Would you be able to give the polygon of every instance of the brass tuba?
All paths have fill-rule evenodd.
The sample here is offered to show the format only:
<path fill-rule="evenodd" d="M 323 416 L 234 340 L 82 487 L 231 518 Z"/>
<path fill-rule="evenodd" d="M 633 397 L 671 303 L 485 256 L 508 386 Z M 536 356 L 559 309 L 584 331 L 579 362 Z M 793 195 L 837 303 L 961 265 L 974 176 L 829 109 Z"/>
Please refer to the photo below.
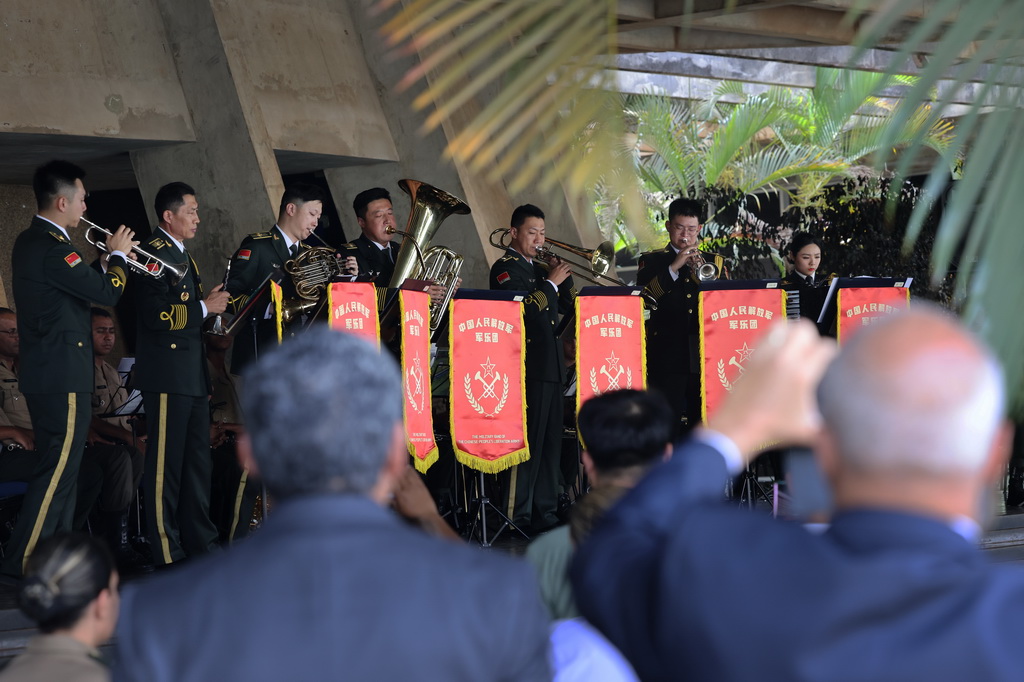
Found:
<path fill-rule="evenodd" d="M 425 279 L 432 280 L 445 289 L 445 296 L 440 300 L 431 304 L 431 330 L 435 331 L 457 286 L 463 259 L 460 255 L 444 247 L 427 247 L 443 221 L 452 214 L 468 215 L 472 210 L 464 201 L 438 188 L 416 180 L 402 179 L 398 184 L 411 198 L 412 208 L 404 231 L 390 227 L 387 231 L 404 236 L 388 288 L 397 289 L 408 279 Z"/>

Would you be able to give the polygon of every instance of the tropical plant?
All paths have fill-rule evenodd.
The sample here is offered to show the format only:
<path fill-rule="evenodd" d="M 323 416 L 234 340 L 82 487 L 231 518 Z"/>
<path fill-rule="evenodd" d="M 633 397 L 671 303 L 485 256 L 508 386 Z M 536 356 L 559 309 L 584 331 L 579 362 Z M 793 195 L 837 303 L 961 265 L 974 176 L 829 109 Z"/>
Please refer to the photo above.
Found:
<path fill-rule="evenodd" d="M 468 166 L 495 176 L 512 172 L 514 189 L 539 181 L 549 187 L 561 183 L 571 195 L 581 196 L 622 159 L 615 149 L 626 126 L 598 56 L 615 53 L 615 0 L 409 0 L 387 25 L 389 39 L 421 54 L 423 64 L 407 77 L 404 87 L 431 73 L 439 74 L 416 102 L 422 107 L 437 107 L 427 124 L 434 127 L 474 95 L 492 87 L 497 92 L 476 115 L 470 114 L 449 147 L 449 154 Z M 943 280 L 955 255 L 962 249 L 956 295 L 964 299 L 963 316 L 984 333 L 1004 362 L 1019 408 L 1024 408 L 1024 317 L 1007 307 L 1024 296 L 1024 278 L 1017 273 L 1024 250 L 1024 231 L 1020 230 L 1016 183 L 1024 174 L 1024 112 L 1018 63 L 1024 43 L 1024 4 L 1018 0 L 932 0 L 921 13 L 921 0 L 855 0 L 850 19 L 870 9 L 858 26 L 857 44 L 868 47 L 888 42 L 910 13 L 920 17 L 892 52 L 892 71 L 916 57 L 921 66 L 918 80 L 903 93 L 905 105 L 895 112 L 872 146 L 888 150 L 916 116 L 925 116 L 895 169 L 903 176 L 926 145 L 927 132 L 943 117 L 956 92 L 968 82 L 977 83 L 974 106 L 958 125 L 958 140 L 948 153 L 965 157 L 963 177 L 950 192 L 932 254 L 932 280 Z M 939 158 L 924 190 L 925 197 L 942 197 L 951 180 L 947 162 Z M 596 119 L 603 121 L 590 145 L 592 163 L 582 163 L 567 153 Z M 924 200 L 917 205 L 905 237 L 907 246 L 917 238 L 932 207 Z M 643 205 L 634 201 L 635 220 L 643 221 Z M 379 0 L 385 10 L 401 0 Z M 939 81 L 948 85 L 936 96 Z M 917 105 L 935 102 L 927 111 Z M 467 27 L 453 37 L 455 27 Z M 615 179 L 629 180 L 624 172 Z"/>

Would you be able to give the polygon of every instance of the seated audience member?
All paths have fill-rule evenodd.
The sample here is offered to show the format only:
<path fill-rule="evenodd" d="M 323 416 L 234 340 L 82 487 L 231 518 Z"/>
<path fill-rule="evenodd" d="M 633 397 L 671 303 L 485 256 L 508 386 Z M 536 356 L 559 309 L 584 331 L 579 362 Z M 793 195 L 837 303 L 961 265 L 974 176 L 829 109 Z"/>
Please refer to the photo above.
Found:
<path fill-rule="evenodd" d="M 652 465 L 670 451 L 673 423 L 671 412 L 664 398 L 658 393 L 629 390 L 618 390 L 593 397 L 583 404 L 577 418 L 577 427 L 583 446 L 582 461 L 591 487 L 595 489 L 611 486 L 624 489 L 632 487 Z M 573 600 L 567 572 L 574 546 L 570 539 L 570 526 L 562 526 L 538 537 L 527 547 L 526 558 L 537 571 L 543 600 L 553 618 L 571 618 L 579 615 Z"/>
<path fill-rule="evenodd" d="M 40 542 L 29 560 L 18 598 L 19 608 L 36 623 L 41 633 L 30 641 L 25 651 L 10 662 L 0 675 L 1 682 L 104 682 L 111 678 L 98 650 L 112 636 L 118 616 L 118 577 L 112 557 L 102 543 L 83 534 L 58 534 Z"/>
<path fill-rule="evenodd" d="M 598 631 L 584 619 L 579 616 L 557 620 L 553 623 L 551 632 L 552 664 L 555 671 L 555 682 L 569 682 L 577 680 L 589 682 L 629 682 L 637 679 L 635 672 L 619 651 Z M 590 490 L 573 508 L 569 526 L 572 545 L 577 546 L 588 536 L 594 524 L 630 487 L 613 482 Z M 669 413 L 667 420 L 670 430 L 672 421 Z"/>
<path fill-rule="evenodd" d="M 1024 572 L 1017 566 L 990 564 L 976 546 L 989 496 L 1005 465 L 1011 431 L 1005 422 L 1001 370 L 992 355 L 953 318 L 920 304 L 868 327 L 848 342 L 817 384 L 835 347 L 804 321 L 771 330 L 708 429 L 697 433 L 608 512 L 576 554 L 571 573 L 579 610 L 625 654 L 643 679 L 753 680 L 1017 680 L 1018 606 L 1024 607 Z M 723 504 L 720 493 L 730 471 L 737 472 L 758 448 L 770 442 L 815 444 L 816 456 L 834 494 L 837 512 L 823 535 Z M 765 618 L 739 616 L 767 598 L 775 606 Z"/>
<path fill-rule="evenodd" d="M 148 567 L 147 563 L 129 544 L 129 511 L 143 474 L 143 439 L 137 439 L 127 416 L 109 416 L 124 405 L 129 393 L 122 384 L 119 372 L 104 359 L 112 352 L 116 339 L 116 328 L 112 316 L 105 310 L 93 307 L 92 312 L 94 370 L 93 415 L 79 474 L 74 524 L 75 530 L 83 530 L 88 520 L 93 517 L 93 530 L 103 535 L 114 552 L 121 570 L 131 570 Z"/>
<path fill-rule="evenodd" d="M 548 680 L 547 621 L 531 571 L 523 563 L 435 539 L 407 526 L 386 508 L 396 482 L 409 465 L 402 418 L 401 378 L 395 361 L 363 340 L 318 326 L 266 354 L 245 372 L 242 402 L 248 430 L 238 443 L 241 459 L 262 478 L 274 504 L 261 530 L 226 552 L 199 559 L 125 591 L 117 643 L 116 679 L 155 682 L 187 679 L 229 681 L 350 679 L 357 680 Z"/>
<path fill-rule="evenodd" d="M 76 529 L 84 528 L 87 517 L 95 502 L 100 496 L 102 516 L 99 529 L 110 544 L 118 560 L 127 569 L 145 568 L 145 562 L 127 542 L 127 511 L 134 492 L 132 485 L 132 463 L 126 450 L 115 446 L 98 447 L 93 443 L 86 447 L 76 482 L 78 489 L 74 521 Z M 0 422 L 5 422 L 16 430 L 12 441 L 22 445 L 33 445 L 31 420 L 25 396 L 21 393 L 18 372 L 19 347 L 17 331 L 17 318 L 10 309 L 0 308 L 0 328 L 5 330 L 0 339 Z M 39 462 L 39 454 L 34 451 L 15 449 L 0 456 L 0 481 L 28 481 Z M 95 434 L 91 434 L 90 439 L 95 441 Z"/>

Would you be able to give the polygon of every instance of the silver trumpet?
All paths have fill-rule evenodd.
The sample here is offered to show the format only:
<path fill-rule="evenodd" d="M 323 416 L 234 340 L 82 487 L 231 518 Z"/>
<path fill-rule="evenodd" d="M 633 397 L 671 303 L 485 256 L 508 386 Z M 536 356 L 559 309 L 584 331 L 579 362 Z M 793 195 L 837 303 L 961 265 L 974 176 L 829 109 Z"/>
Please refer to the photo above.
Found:
<path fill-rule="evenodd" d="M 694 243 L 688 262 L 690 267 L 691 277 L 695 282 L 699 283 L 716 280 L 720 275 L 719 268 L 713 263 L 706 260 L 699 249 Z M 689 249 L 690 245 L 684 242 L 684 248 Z"/>
<path fill-rule="evenodd" d="M 136 245 L 132 250 L 140 260 L 127 259 L 128 266 L 145 275 L 160 278 L 165 274 L 169 275 L 169 281 L 172 286 L 178 284 L 188 272 L 188 263 L 176 264 L 163 260 Z M 113 232 L 94 223 L 82 217 L 80 221 L 86 224 L 85 239 L 92 245 L 104 252 L 109 254 L 109 249 L 103 239 L 99 237 L 93 239 L 90 235 L 93 230 L 97 231 L 107 236 L 112 236 Z"/>

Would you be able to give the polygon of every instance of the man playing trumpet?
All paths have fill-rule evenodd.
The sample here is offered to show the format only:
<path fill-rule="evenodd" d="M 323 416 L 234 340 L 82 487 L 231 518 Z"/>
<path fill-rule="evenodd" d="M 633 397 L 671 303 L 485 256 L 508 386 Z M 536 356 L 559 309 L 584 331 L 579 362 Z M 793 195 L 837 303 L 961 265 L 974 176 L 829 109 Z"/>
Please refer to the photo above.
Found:
<path fill-rule="evenodd" d="M 114 306 L 125 289 L 128 252 L 136 245 L 133 231 L 123 225 L 105 241 L 110 255 L 105 274 L 88 266 L 69 240 L 68 230 L 77 226 L 86 209 L 86 192 L 82 179 L 86 173 L 79 167 L 66 161 L 52 161 L 37 169 L 32 184 L 39 211 L 28 228 L 18 236 L 12 252 L 13 292 L 18 314 L 22 362 L 20 384 L 27 400 L 40 461 L 26 491 L 24 503 L 0 569 L 7 575 L 20 576 L 25 562 L 39 541 L 59 531 L 70 530 L 74 508 L 77 478 L 91 416 L 91 396 L 93 385 L 91 303 Z"/>
<path fill-rule="evenodd" d="M 646 326 L 647 376 L 649 386 L 660 391 L 668 400 L 676 418 L 677 433 L 692 427 L 700 421 L 700 374 L 698 297 L 700 289 L 698 272 L 702 264 L 712 264 L 724 278 L 724 260 L 720 255 L 702 252 L 697 248 L 702 227 L 703 206 L 694 199 L 679 198 L 670 203 L 666 225 L 670 243 L 663 249 L 642 254 L 638 263 L 637 285 L 644 287 L 644 295 L 657 302 L 657 309 L 652 311 Z"/>

